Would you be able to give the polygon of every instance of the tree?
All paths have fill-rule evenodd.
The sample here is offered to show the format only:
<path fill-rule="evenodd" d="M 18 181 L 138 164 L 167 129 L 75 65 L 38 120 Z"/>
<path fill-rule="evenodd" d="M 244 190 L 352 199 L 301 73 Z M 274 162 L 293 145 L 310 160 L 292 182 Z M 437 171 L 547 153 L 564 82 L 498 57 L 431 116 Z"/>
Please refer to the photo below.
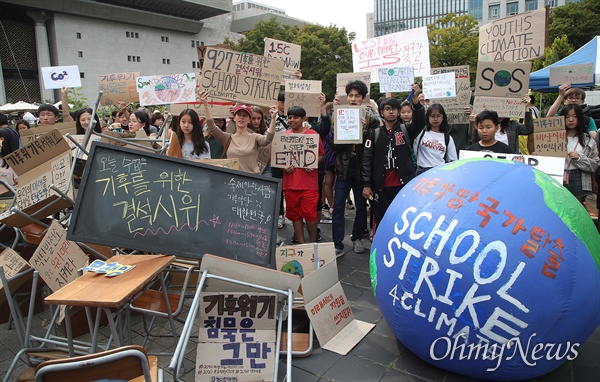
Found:
<path fill-rule="evenodd" d="M 541 69 L 554 63 L 570 55 L 574 51 L 573 47 L 569 44 L 567 35 L 562 35 L 562 36 L 555 38 L 551 46 L 545 49 L 545 55 L 543 59 L 537 59 L 533 61 L 532 68 L 532 72 Z"/>
<path fill-rule="evenodd" d="M 301 63 L 300 68 L 303 74 L 302 79 L 311 80 L 322 80 L 323 90 L 328 99 L 332 99 L 336 88 L 336 73 L 352 72 L 352 56 L 351 43 L 355 38 L 354 33 L 348 33 L 345 28 L 339 28 L 333 25 L 326 27 L 320 25 L 306 24 L 301 28 L 282 25 L 276 22 L 274 17 L 267 22 L 262 21 L 256 24 L 252 30 L 244 33 L 244 37 L 236 43 L 226 39 L 224 43 L 229 44 L 234 50 L 263 55 L 264 51 L 264 38 L 266 37 L 301 45 Z"/>
<path fill-rule="evenodd" d="M 554 41 L 558 37 L 565 35 L 568 37 L 568 41 L 576 50 L 584 45 L 597 35 L 600 35 L 600 23 L 597 21 L 600 20 L 600 0 L 585 0 L 584 2 L 578 3 L 570 3 L 560 7 L 553 8 L 550 13 L 549 34 L 550 41 Z"/>
<path fill-rule="evenodd" d="M 428 31 L 430 63 L 432 67 L 439 66 L 443 67 L 463 65 L 469 65 L 472 73 L 474 73 L 477 66 L 479 33 L 478 32 L 478 22 L 473 16 L 467 15 L 456 16 L 458 15 L 452 13 L 438 19 L 432 24 L 427 25 Z"/>

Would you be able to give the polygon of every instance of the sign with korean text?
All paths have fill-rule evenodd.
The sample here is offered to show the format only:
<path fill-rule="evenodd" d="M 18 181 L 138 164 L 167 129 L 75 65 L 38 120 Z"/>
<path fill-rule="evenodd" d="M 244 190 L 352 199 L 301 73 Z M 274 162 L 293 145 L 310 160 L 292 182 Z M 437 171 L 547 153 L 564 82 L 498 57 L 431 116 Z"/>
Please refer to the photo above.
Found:
<path fill-rule="evenodd" d="M 565 83 L 569 83 L 573 85 L 594 83 L 594 63 L 589 63 L 572 65 L 555 67 L 550 67 L 549 82 L 549 86 L 559 86 Z"/>
<path fill-rule="evenodd" d="M 478 114 L 485 110 L 496 111 L 499 117 L 514 118 L 524 118 L 527 105 L 519 98 L 508 98 L 492 97 L 476 96 L 474 100 L 473 109 L 473 113 Z"/>
<path fill-rule="evenodd" d="M 5 278 L 8 280 L 9 279 L 28 268 L 29 264 L 19 254 L 9 247 L 0 253 L 0 265 L 3 269 Z M 0 293 L 4 294 L 3 287 L 3 283 L 0 282 Z M 4 301 L 4 296 L 0 296 L 0 301 Z"/>
<path fill-rule="evenodd" d="M 205 55 L 205 59 L 200 84 L 201 89 L 208 91 L 210 96 L 221 99 L 269 107 L 276 103 L 281 84 L 283 80 L 283 72 L 284 62 L 278 59 L 265 57 L 260 55 L 245 53 L 222 49 L 208 48 Z"/>
<path fill-rule="evenodd" d="M 197 47 L 197 51 L 199 62 L 198 69 L 202 69 L 204 61 L 206 50 L 211 47 L 225 49 L 231 49 L 231 47 L 227 44 L 218 44 L 209 46 L 203 45 L 198 45 Z"/>
<path fill-rule="evenodd" d="M 565 126 L 565 118 L 561 116 L 555 117 L 534 119 L 534 151 L 542 156 L 559 157 L 563 162 L 567 155 L 567 140 Z"/>
<path fill-rule="evenodd" d="M 425 98 L 451 98 L 456 97 L 455 77 L 455 73 L 439 73 L 441 74 L 427 75 L 423 76 L 423 91 Z"/>
<path fill-rule="evenodd" d="M 319 134 L 312 134 L 276 133 L 273 139 L 271 147 L 271 166 L 279 168 L 287 168 L 291 166 L 298 168 L 309 168 L 318 169 Z"/>
<path fill-rule="evenodd" d="M 388 67 L 390 68 L 381 67 L 379 70 L 379 74 L 380 92 L 402 92 L 411 91 L 414 80 L 414 71 L 413 67 Z"/>
<path fill-rule="evenodd" d="M 284 62 L 284 79 L 294 79 L 295 75 L 294 74 L 296 70 L 300 69 L 301 53 L 301 46 L 299 45 L 286 42 L 269 38 L 264 38 L 264 57 L 277 58 Z"/>
<path fill-rule="evenodd" d="M 528 93 L 529 85 L 529 79 L 531 68 L 531 62 L 506 62 L 478 61 L 476 82 L 475 85 L 475 96 L 497 97 L 510 98 L 520 98 Z"/>
<path fill-rule="evenodd" d="M 285 87 L 285 108 L 286 110 L 294 106 L 299 106 L 305 109 L 308 117 L 318 117 L 321 115 L 320 104 L 321 103 L 319 97 L 322 91 L 322 81 L 306 80 L 287 80 Z"/>
<path fill-rule="evenodd" d="M 52 125 L 44 126 L 40 126 L 29 129 L 22 130 L 19 132 L 23 146 L 27 145 L 43 135 L 48 133 L 53 130 L 58 130 L 64 137 L 67 133 L 74 136 L 76 133 L 76 128 L 75 121 L 59 123 Z"/>
<path fill-rule="evenodd" d="M 336 78 L 336 91 L 339 101 L 341 105 L 349 105 L 345 88 L 348 83 L 354 81 L 358 80 L 364 82 L 369 92 L 371 81 L 371 72 L 360 72 L 358 73 L 337 73 Z M 365 105 L 370 103 L 370 97 L 368 92 L 361 103 Z"/>
<path fill-rule="evenodd" d="M 470 106 L 471 93 L 470 84 L 469 68 L 468 64 L 463 66 L 431 68 L 431 74 L 454 73 L 455 77 L 455 82 L 456 96 L 452 98 L 430 98 L 430 104 L 438 103 L 442 105 L 447 115 L 449 124 L 454 124 L 456 123 L 469 124 L 469 115 L 464 112 L 464 108 Z"/>
<path fill-rule="evenodd" d="M 533 156 L 518 154 L 506 154 L 489 152 L 477 151 L 461 150 L 459 154 L 459 159 L 478 158 L 488 158 L 505 159 L 523 163 L 528 165 L 547 174 L 561 184 L 563 182 L 564 162 L 563 158 L 544 156 Z"/>
<path fill-rule="evenodd" d="M 362 144 L 363 130 L 361 120 L 361 118 L 364 114 L 364 110 L 359 106 L 334 106 L 334 144 Z"/>
<path fill-rule="evenodd" d="M 297 275 L 304 277 L 311 273 L 316 269 L 336 259 L 335 249 L 332 241 L 325 243 L 310 243 L 287 246 L 283 246 L 277 247 L 276 262 L 277 266 L 276 269 L 288 273 Z"/>
<path fill-rule="evenodd" d="M 79 69 L 77 65 L 70 66 L 64 66 L 42 67 L 41 70 L 45 89 L 60 89 L 64 87 L 68 88 L 81 87 L 81 81 Z"/>
<path fill-rule="evenodd" d="M 136 82 L 135 78 L 140 76 L 140 72 L 129 72 L 127 73 L 122 73 L 104 74 L 98 75 L 98 90 L 103 92 L 101 99 L 101 105 L 104 106 L 117 105 L 121 101 L 126 103 L 137 102 L 139 101 L 139 94 L 136 88 Z"/>
<path fill-rule="evenodd" d="M 194 73 L 183 73 L 181 74 L 173 74 L 136 77 L 136 88 L 139 95 L 140 105 L 144 106 L 192 102 L 196 102 L 196 82 Z"/>
<path fill-rule="evenodd" d="M 192 109 L 197 112 L 198 115 L 205 117 L 205 111 L 203 103 L 199 101 L 201 93 L 204 89 L 200 87 L 201 76 L 196 76 L 196 101 L 191 103 L 171 104 L 170 107 L 172 116 L 178 116 L 184 109 Z M 208 97 L 208 104 L 210 115 L 214 118 L 228 118 L 232 117 L 232 111 L 233 102 L 215 98 L 213 97 Z"/>
<path fill-rule="evenodd" d="M 379 82 L 379 67 L 404 67 L 408 66 L 413 67 L 415 76 L 421 76 L 429 74 L 430 65 L 429 50 L 429 43 L 427 33 L 427 28 L 425 26 L 417 28 L 377 37 L 352 44 L 353 72 L 362 72 L 367 71 L 371 72 L 371 82 Z"/>
<path fill-rule="evenodd" d="M 66 232 L 57 221 L 53 221 L 46 233 L 43 240 L 37 248 L 30 260 L 31 266 L 38 271 L 40 275 L 43 279 L 53 291 L 57 291 L 62 287 L 77 278 L 77 270 L 85 266 L 88 260 L 88 256 L 79 248 L 77 244 L 66 239 Z"/>
<path fill-rule="evenodd" d="M 478 60 L 483 61 L 526 61 L 544 57 L 545 52 L 546 24 L 546 9 L 540 9 L 540 10 L 518 14 L 504 18 L 480 27 L 479 32 L 479 51 Z"/>
<path fill-rule="evenodd" d="M 276 296 L 272 294 L 235 292 L 206 292 L 201 294 L 200 307 L 200 319 L 196 366 L 196 381 L 208 381 L 225 380 L 234 375 L 236 381 L 245 381 L 272 380 L 274 371 L 276 336 L 277 301 Z"/>

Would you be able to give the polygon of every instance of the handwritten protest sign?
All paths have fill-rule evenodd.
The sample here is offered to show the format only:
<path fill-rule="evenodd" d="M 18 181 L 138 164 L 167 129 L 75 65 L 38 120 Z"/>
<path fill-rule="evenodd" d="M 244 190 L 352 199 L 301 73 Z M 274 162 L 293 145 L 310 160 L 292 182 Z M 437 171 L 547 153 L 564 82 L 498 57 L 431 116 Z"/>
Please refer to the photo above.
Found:
<path fill-rule="evenodd" d="M 529 87 L 529 79 L 531 68 L 531 62 L 506 62 L 478 61 L 476 82 L 475 87 L 475 96 L 519 98 L 527 94 Z"/>
<path fill-rule="evenodd" d="M 380 81 L 378 67 L 404 67 L 408 66 L 413 67 L 415 76 L 428 75 L 430 67 L 429 50 L 429 45 L 427 33 L 427 29 L 424 25 L 423 27 L 417 28 L 377 37 L 354 43 L 352 45 L 353 71 L 358 72 L 370 71 L 371 75 L 371 81 L 375 83 Z"/>
<path fill-rule="evenodd" d="M 223 49 L 208 48 L 205 55 L 205 60 L 200 85 L 203 90 L 207 90 L 212 97 L 233 101 L 243 102 L 270 107 L 276 102 L 282 80 L 284 63 L 280 60 L 253 54 L 237 52 Z"/>
<path fill-rule="evenodd" d="M 150 76 L 136 77 L 137 90 L 140 100 L 140 105 L 144 106 L 190 102 L 196 102 L 196 82 L 194 73 L 185 73 L 181 74 L 158 75 Z"/>
<path fill-rule="evenodd" d="M 322 81 L 302 80 L 287 80 L 285 88 L 285 109 L 295 106 L 299 106 L 305 109 L 307 116 L 317 117 L 321 115 L 320 104 L 319 97 L 322 91 Z"/>
<path fill-rule="evenodd" d="M 360 106 L 334 106 L 334 144 L 362 144 L 362 126 L 360 118 L 364 112 Z"/>
<path fill-rule="evenodd" d="M 563 180 L 564 160 L 563 158 L 559 158 L 543 156 L 533 156 L 517 154 L 506 154 L 489 152 L 461 150 L 459 154 L 459 159 L 476 158 L 490 158 L 505 159 L 526 164 L 545 173 L 561 184 Z"/>
<path fill-rule="evenodd" d="M 567 140 L 565 126 L 565 118 L 561 116 L 555 117 L 534 119 L 534 151 L 542 156 L 560 157 L 563 161 L 567 154 Z"/>
<path fill-rule="evenodd" d="M 582 64 L 554 67 L 550 67 L 549 82 L 549 86 L 558 86 L 564 83 L 577 84 L 585 84 L 594 83 L 594 63 L 586 63 Z"/>
<path fill-rule="evenodd" d="M 337 73 L 336 78 L 336 91 L 339 101 L 341 105 L 348 105 L 348 101 L 346 95 L 345 86 L 350 82 L 358 80 L 364 82 L 369 90 L 370 89 L 371 77 L 371 72 L 360 72 L 358 73 Z M 370 103 L 369 93 L 365 96 L 362 104 L 366 105 Z"/>
<path fill-rule="evenodd" d="M 76 128 L 75 121 L 70 122 L 56 123 L 57 124 L 46 126 L 40 126 L 29 129 L 22 130 L 19 132 L 23 146 L 25 146 L 43 135 L 48 133 L 53 130 L 58 130 L 64 137 L 67 133 L 71 135 L 76 134 Z"/>
<path fill-rule="evenodd" d="M 414 82 L 414 69 L 411 67 L 394 67 L 390 68 L 379 68 L 379 72 L 380 92 L 400 92 L 411 91 L 411 87 Z"/>
<path fill-rule="evenodd" d="M 0 254 L 0 266 L 2 266 L 4 273 L 4 275 L 7 280 L 11 278 L 24 270 L 29 266 L 28 262 L 23 259 L 20 255 L 9 247 L 3 250 Z M 0 281 L 0 301 L 3 301 L 4 297 L 3 285 Z"/>
<path fill-rule="evenodd" d="M 479 34 L 479 51 L 478 60 L 483 61 L 523 61 L 536 59 L 544 56 L 545 52 L 546 22 L 546 9 L 541 9 L 536 11 L 523 13 L 508 17 L 499 20 L 480 27 Z"/>
<path fill-rule="evenodd" d="M 318 160 L 319 138 L 319 134 L 295 134 L 277 133 L 273 139 L 271 150 L 271 167 L 286 168 L 293 165 L 297 168 L 318 168 Z"/>
<path fill-rule="evenodd" d="M 85 266 L 88 260 L 88 256 L 77 246 L 77 244 L 66 239 L 66 232 L 57 221 L 53 221 L 46 233 L 43 240 L 37 248 L 30 260 L 31 266 L 38 271 L 40 275 L 43 279 L 53 291 L 57 291 L 63 286 L 72 281 L 77 277 L 76 271 Z"/>
<path fill-rule="evenodd" d="M 136 83 L 135 78 L 140 76 L 140 72 L 129 72 L 127 73 L 122 73 L 104 74 L 98 75 L 98 90 L 103 92 L 101 99 L 101 105 L 104 106 L 116 105 L 120 101 L 127 103 L 135 102 L 139 101 L 139 95 L 136 89 Z"/>
<path fill-rule="evenodd" d="M 174 104 L 170 105 L 171 113 L 172 115 L 177 116 L 185 109 L 191 109 L 197 112 L 198 116 L 205 116 L 205 111 L 204 106 L 200 101 L 200 94 L 205 90 L 199 86 L 202 77 L 196 76 L 196 102 L 188 103 Z M 231 108 L 233 106 L 233 102 L 214 98 L 215 97 L 208 97 L 208 105 L 210 113 L 213 118 L 228 118 L 232 117 Z"/>
<path fill-rule="evenodd" d="M 431 74 L 454 73 L 455 77 L 455 82 L 456 96 L 452 98 L 434 98 L 430 97 L 430 104 L 438 103 L 442 105 L 447 115 L 449 124 L 463 123 L 469 123 L 469 115 L 464 112 L 464 108 L 470 106 L 471 92 L 469 74 L 469 65 L 463 66 L 448 67 L 436 68 L 431 68 Z"/>
<path fill-rule="evenodd" d="M 474 98 L 473 113 L 478 114 L 485 110 L 496 111 L 499 117 L 514 118 L 524 118 L 527 105 L 518 98 L 511 98 L 489 97 L 478 96 Z"/>
<path fill-rule="evenodd" d="M 59 89 L 63 87 L 72 88 L 77 87 L 81 87 L 81 81 L 79 69 L 77 65 L 73 65 L 71 66 L 63 66 L 41 67 L 45 90 L 46 89 Z"/>
<path fill-rule="evenodd" d="M 196 365 L 196 381 L 230 380 L 230 376 L 235 375 L 235 381 L 264 381 L 273 380 L 276 347 L 276 313 L 277 303 L 276 296 L 272 294 L 249 293 L 234 293 L 204 292 L 201 297 L 200 306 L 200 327 L 198 341 Z"/>
<path fill-rule="evenodd" d="M 199 62 L 199 68 L 197 69 L 202 69 L 204 61 L 205 54 L 207 49 L 212 47 L 215 48 L 227 49 L 231 49 L 231 47 L 227 44 L 217 44 L 215 45 L 208 46 L 204 45 L 198 45 L 197 47 L 197 51 Z"/>
<path fill-rule="evenodd" d="M 456 97 L 455 77 L 455 73 L 440 73 L 442 74 L 429 75 L 423 76 L 423 93 L 426 98 L 449 98 Z"/>
<path fill-rule="evenodd" d="M 311 243 L 277 247 L 276 262 L 276 269 L 285 272 L 297 275 L 304 277 L 311 273 L 316 269 L 315 262 L 318 261 L 318 267 L 321 267 L 327 263 L 334 261 L 336 259 L 335 252 L 335 248 L 332 241 L 327 243 Z M 315 252 L 315 245 L 317 249 Z"/>
<path fill-rule="evenodd" d="M 264 55 L 265 57 L 281 59 L 284 63 L 284 79 L 296 79 L 294 74 L 296 70 L 300 69 L 301 53 L 301 46 L 299 45 L 286 42 L 269 38 L 264 38 Z"/>

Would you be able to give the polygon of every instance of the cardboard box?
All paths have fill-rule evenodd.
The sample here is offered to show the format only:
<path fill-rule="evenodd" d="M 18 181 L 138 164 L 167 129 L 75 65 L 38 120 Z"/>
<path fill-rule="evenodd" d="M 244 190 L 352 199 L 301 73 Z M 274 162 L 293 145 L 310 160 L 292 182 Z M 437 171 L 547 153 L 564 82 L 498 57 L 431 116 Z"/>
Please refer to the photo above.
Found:
<path fill-rule="evenodd" d="M 15 188 L 16 194 L 15 207 L 37 219 L 41 219 L 73 205 L 49 187 L 54 184 L 59 190 L 64 192 L 68 190 L 67 195 L 73 200 L 73 189 L 70 176 L 71 164 L 71 149 L 59 130 L 53 130 L 38 138 L 29 144 L 15 151 L 4 158 L 8 164 L 19 177 L 18 184 Z M 7 211 L 0 216 L 0 222 L 11 226 L 20 228 L 32 223 L 30 220 L 18 214 Z M 44 211 L 40 212 L 42 208 L 48 206 Z"/>
<path fill-rule="evenodd" d="M 335 352 L 345 356 L 375 325 L 355 319 L 351 309 L 338 278 L 337 267 L 337 262 L 333 260 L 302 279 L 302 286 L 305 302 L 306 311 L 322 348 Z"/>
<path fill-rule="evenodd" d="M 76 129 L 75 120 L 70 122 L 57 123 L 49 126 L 44 126 L 34 127 L 30 129 L 20 130 L 19 132 L 23 146 L 27 145 L 43 135 L 48 133 L 54 130 L 58 130 L 62 136 L 67 134 L 74 135 L 76 134 Z"/>

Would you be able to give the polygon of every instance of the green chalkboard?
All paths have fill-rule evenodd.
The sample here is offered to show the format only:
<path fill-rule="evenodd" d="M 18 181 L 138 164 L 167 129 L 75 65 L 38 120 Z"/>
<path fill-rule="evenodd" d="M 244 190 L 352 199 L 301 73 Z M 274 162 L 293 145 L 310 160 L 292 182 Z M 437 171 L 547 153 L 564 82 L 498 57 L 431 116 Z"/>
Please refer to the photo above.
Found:
<path fill-rule="evenodd" d="M 94 142 L 87 160 L 66 239 L 158 253 L 171 254 L 200 259 L 204 253 L 208 253 L 274 269 L 278 210 L 280 201 L 281 181 L 242 172 L 149 153 L 99 142 Z"/>

